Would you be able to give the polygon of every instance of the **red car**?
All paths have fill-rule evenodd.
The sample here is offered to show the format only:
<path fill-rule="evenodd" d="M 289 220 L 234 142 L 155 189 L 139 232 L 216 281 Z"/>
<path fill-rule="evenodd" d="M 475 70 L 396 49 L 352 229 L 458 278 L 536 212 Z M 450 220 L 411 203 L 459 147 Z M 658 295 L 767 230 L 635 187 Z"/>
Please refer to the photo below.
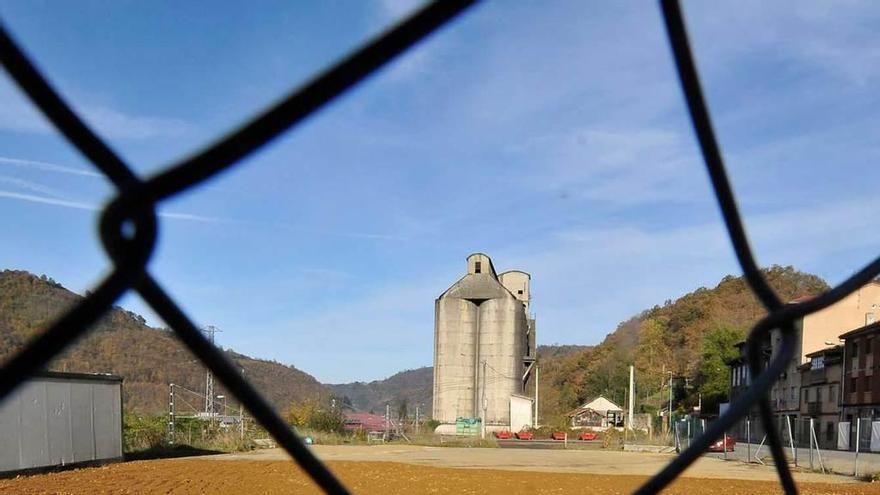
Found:
<path fill-rule="evenodd" d="M 733 437 L 725 434 L 723 438 L 716 441 L 711 444 L 708 449 L 709 452 L 724 452 L 725 450 L 728 452 L 733 452 L 735 448 L 736 443 L 736 439 Z"/>
<path fill-rule="evenodd" d="M 567 433 L 562 431 L 556 431 L 552 433 L 551 438 L 553 440 L 560 440 L 558 441 L 566 440 L 567 436 Z"/>
<path fill-rule="evenodd" d="M 595 440 L 598 438 L 598 434 L 594 432 L 591 432 L 583 431 L 578 434 L 578 440 L 586 441 L 590 441 Z"/>
<path fill-rule="evenodd" d="M 495 436 L 496 438 L 505 440 L 513 438 L 513 434 L 510 431 L 506 430 L 500 430 L 502 431 L 497 431 L 495 432 Z"/>
<path fill-rule="evenodd" d="M 524 430 L 517 433 L 516 434 L 516 438 L 520 440 L 532 440 L 534 439 L 534 435 L 531 431 L 525 430 Z"/>

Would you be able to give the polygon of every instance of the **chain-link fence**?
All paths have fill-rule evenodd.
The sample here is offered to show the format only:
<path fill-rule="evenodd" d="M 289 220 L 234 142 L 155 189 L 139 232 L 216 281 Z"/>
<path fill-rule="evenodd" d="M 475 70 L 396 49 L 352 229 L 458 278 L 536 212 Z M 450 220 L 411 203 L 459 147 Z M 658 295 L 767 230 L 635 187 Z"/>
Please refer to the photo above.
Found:
<path fill-rule="evenodd" d="M 215 176 L 292 127 L 473 5 L 474 0 L 436 0 L 351 54 L 234 131 L 194 155 L 181 160 L 151 178 L 141 178 L 74 113 L 0 24 L 0 59 L 6 71 L 65 138 L 111 180 L 119 194 L 101 211 L 100 236 L 114 269 L 80 304 L 70 310 L 0 369 L 0 400 L 86 332 L 126 291 L 135 290 L 176 333 L 183 343 L 199 358 L 327 494 L 345 494 L 349 491 L 308 449 L 266 402 L 180 309 L 147 269 L 154 248 L 158 229 L 155 211 L 157 204 Z M 795 339 L 794 322 L 803 316 L 832 305 L 880 273 L 879 258 L 824 295 L 800 304 L 784 306 L 762 275 L 752 254 L 713 130 L 688 41 L 680 7 L 676 0 L 661 0 L 661 4 L 668 35 L 699 145 L 733 246 L 747 282 L 769 313 L 749 334 L 748 347 L 754 379 L 750 388 L 716 421 L 704 428 L 670 464 L 640 487 L 636 493 L 656 493 L 673 481 L 717 439 L 756 406 L 763 424 L 774 424 L 767 393 L 792 356 Z M 766 443 L 774 460 L 782 486 L 788 494 L 796 492 L 778 427 L 767 428 Z M 761 338 L 776 327 L 783 332 L 781 351 L 764 367 L 758 351 Z"/>

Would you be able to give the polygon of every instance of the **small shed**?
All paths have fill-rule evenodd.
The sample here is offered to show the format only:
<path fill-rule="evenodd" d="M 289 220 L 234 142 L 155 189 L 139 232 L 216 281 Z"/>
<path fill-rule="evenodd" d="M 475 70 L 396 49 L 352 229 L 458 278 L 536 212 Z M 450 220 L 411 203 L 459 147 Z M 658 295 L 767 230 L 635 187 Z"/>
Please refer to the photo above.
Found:
<path fill-rule="evenodd" d="M 28 380 L 0 402 L 0 473 L 75 464 L 117 461 L 123 458 L 122 415 L 122 378 L 115 375 L 48 372 L 43 372 Z"/>
<path fill-rule="evenodd" d="M 510 431 L 517 432 L 525 428 L 530 428 L 533 424 L 533 415 L 534 401 L 530 397 L 514 394 L 510 395 Z"/>
<path fill-rule="evenodd" d="M 568 413 L 572 427 L 579 428 L 583 428 L 587 427 L 601 429 L 612 427 L 619 427 L 623 426 L 623 410 L 615 403 L 602 396 L 599 396 Z"/>

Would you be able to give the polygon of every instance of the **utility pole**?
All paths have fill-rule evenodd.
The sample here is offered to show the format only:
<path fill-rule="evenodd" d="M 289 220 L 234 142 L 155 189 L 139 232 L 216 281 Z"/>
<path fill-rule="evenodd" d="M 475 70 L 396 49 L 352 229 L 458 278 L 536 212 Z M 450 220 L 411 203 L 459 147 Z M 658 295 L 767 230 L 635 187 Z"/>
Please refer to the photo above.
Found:
<path fill-rule="evenodd" d="M 487 363 L 485 359 L 483 361 L 482 380 L 481 387 L 482 385 L 481 402 L 481 438 L 485 440 L 486 434 L 486 411 L 487 407 L 486 388 L 486 369 Z"/>
<path fill-rule="evenodd" d="M 538 406 L 538 402 L 539 394 L 538 396 L 539 388 L 539 367 L 537 363 L 535 365 L 535 396 L 533 425 L 536 430 L 538 427 L 538 413 L 539 411 Z"/>
<path fill-rule="evenodd" d="M 208 418 L 213 418 L 215 413 L 214 408 L 214 378 L 210 368 L 207 368 L 206 373 L 205 409 L 205 413 Z M 215 333 L 216 333 L 221 331 L 214 326 L 209 324 L 204 330 L 207 335 L 209 341 L 213 346 L 215 339 Z"/>
<path fill-rule="evenodd" d="M 385 441 L 388 441 L 390 426 L 389 421 L 390 423 L 390 403 L 386 403 L 385 422 L 385 431 L 384 435 Z"/>
<path fill-rule="evenodd" d="M 173 446 L 175 442 L 175 404 L 174 385 L 175 384 L 171 383 L 169 393 L 169 412 L 168 433 L 168 437 L 169 444 Z"/>
<path fill-rule="evenodd" d="M 669 390 L 668 421 L 668 426 L 670 433 L 672 430 L 672 396 L 673 398 L 672 389 L 672 373 L 670 372 L 668 388 Z"/>
<path fill-rule="evenodd" d="M 635 396 L 634 385 L 634 366 L 630 364 L 629 385 L 629 396 L 628 401 L 629 403 L 627 421 L 628 419 L 628 426 L 631 430 L 633 428 L 634 408 L 634 400 Z"/>
<path fill-rule="evenodd" d="M 239 419 L 240 434 L 240 438 L 243 442 L 244 436 L 244 422 L 243 407 L 243 403 L 240 402 Z"/>
<path fill-rule="evenodd" d="M 420 404 L 416 404 L 415 423 L 415 428 L 416 434 L 417 436 L 420 432 Z"/>

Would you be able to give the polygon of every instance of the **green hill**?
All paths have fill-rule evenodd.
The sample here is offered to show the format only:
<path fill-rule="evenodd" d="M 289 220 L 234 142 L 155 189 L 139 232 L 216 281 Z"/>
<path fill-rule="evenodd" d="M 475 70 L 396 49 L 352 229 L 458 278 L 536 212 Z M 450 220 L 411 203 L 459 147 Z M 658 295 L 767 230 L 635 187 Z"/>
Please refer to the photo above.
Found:
<path fill-rule="evenodd" d="M 417 404 L 421 404 L 421 413 L 426 416 L 430 415 L 432 401 L 433 367 L 428 366 L 399 372 L 385 379 L 368 382 L 357 382 L 328 385 L 336 396 L 344 398 L 353 409 L 361 411 L 372 411 L 382 414 L 385 410 L 385 404 L 390 404 L 396 414 L 401 404 L 406 403 L 408 411 L 412 414 Z"/>
<path fill-rule="evenodd" d="M 683 395 L 682 406 L 689 407 L 696 404 L 702 394 L 703 412 L 713 412 L 726 395 L 727 371 L 722 359 L 730 356 L 732 343 L 743 338 L 747 332 L 765 313 L 743 278 L 728 275 L 713 288 L 702 287 L 677 299 L 649 309 L 622 323 L 597 346 L 558 358 L 544 359 L 541 364 L 542 421 L 561 414 L 594 396 L 602 394 L 622 404 L 628 381 L 628 366 L 633 363 L 636 367 L 637 408 L 649 412 L 663 403 L 662 386 L 667 382 L 670 370 L 675 376 L 686 377 L 689 387 L 678 392 Z M 827 290 L 828 286 L 821 278 L 786 267 L 774 266 L 763 271 L 770 284 L 785 302 L 801 295 L 813 295 Z"/>
<path fill-rule="evenodd" d="M 174 383 L 200 393 L 204 393 L 205 369 L 198 361 L 178 340 L 172 332 L 147 326 L 144 318 L 132 312 L 115 307 L 94 325 L 91 332 L 50 364 L 49 369 L 62 371 L 112 373 L 124 377 L 124 407 L 147 412 L 160 412 L 167 410 L 169 383 Z M 23 271 L 0 271 L 0 362 L 4 362 L 30 339 L 42 331 L 65 310 L 82 298 L 46 276 L 39 277 Z M 226 355 L 240 367 L 247 378 L 278 410 L 283 410 L 292 400 L 326 399 L 331 392 L 311 376 L 293 367 L 270 361 L 256 359 L 227 350 Z M 197 396 L 181 395 L 182 401 L 189 401 L 194 409 L 203 407 Z M 219 383 L 215 388 L 215 394 L 226 394 Z M 229 406 L 237 408 L 230 395 Z M 181 401 L 178 409 L 188 407 Z"/>

